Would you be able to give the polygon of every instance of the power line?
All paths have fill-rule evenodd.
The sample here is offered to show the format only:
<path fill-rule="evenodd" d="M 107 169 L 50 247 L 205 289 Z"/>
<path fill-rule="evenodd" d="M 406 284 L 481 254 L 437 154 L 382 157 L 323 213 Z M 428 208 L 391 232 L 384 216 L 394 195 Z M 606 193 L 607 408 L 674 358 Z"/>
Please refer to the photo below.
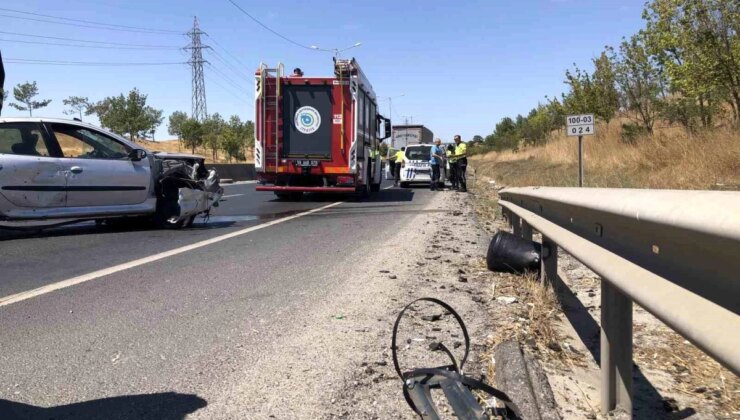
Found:
<path fill-rule="evenodd" d="M 249 98 L 237 96 L 233 91 L 233 89 L 228 88 L 221 84 L 214 78 L 211 77 L 207 75 L 204 76 L 211 82 L 222 89 L 230 94 L 231 96 L 240 101 L 243 101 L 247 103 L 251 102 L 247 99 Z"/>
<path fill-rule="evenodd" d="M 214 50 L 212 49 L 211 49 L 207 51 L 213 55 L 214 59 L 215 58 L 224 64 L 236 75 L 240 78 L 244 77 L 246 81 L 247 81 L 251 80 L 236 67 L 229 62 L 223 59 L 223 57 Z"/>
<path fill-rule="evenodd" d="M 55 46 L 63 46 L 85 48 L 110 49 L 117 49 L 140 50 L 147 50 L 180 49 L 180 47 L 140 47 L 130 46 L 102 45 L 88 45 L 78 44 L 60 43 L 56 43 L 37 41 L 18 40 L 0 39 L 1 42 L 10 42 L 28 44 L 46 45 Z"/>
<path fill-rule="evenodd" d="M 232 0 L 226 0 L 228 1 L 244 14 L 259 25 L 261 26 L 275 35 L 295 45 L 305 49 L 315 50 L 309 46 L 302 44 L 291 39 L 287 37 L 272 29 L 254 17 Z"/>
<path fill-rule="evenodd" d="M 237 89 L 243 91 L 247 91 L 247 89 L 234 80 L 222 71 L 214 66 L 210 63 L 208 63 L 210 69 L 214 71 L 221 76 L 224 80 L 228 82 Z"/>
<path fill-rule="evenodd" d="M 137 44 L 121 43 L 102 41 L 95 41 L 79 39 L 59 37 L 44 36 L 40 35 L 21 33 L 2 31 L 0 31 L 0 34 L 13 35 L 18 36 L 48 39 L 67 41 L 88 43 L 110 45 L 114 45 L 136 47 L 159 48 L 180 48 L 176 46 L 164 45 Z"/>
<path fill-rule="evenodd" d="M 183 64 L 188 64 L 183 62 L 91 62 L 69 61 L 46 60 L 30 59 L 8 58 L 3 60 L 7 63 L 28 64 L 51 65 L 69 65 L 92 66 L 151 66 Z"/>
<path fill-rule="evenodd" d="M 207 34 L 206 34 L 213 43 L 219 47 L 221 49 L 228 55 L 238 63 L 246 67 L 249 67 L 232 54 L 224 47 L 219 43 L 211 36 Z"/>
<path fill-rule="evenodd" d="M 82 27 L 105 30 L 127 32 L 146 33 L 150 34 L 173 35 L 180 34 L 173 32 L 162 32 L 155 30 L 140 30 L 117 28 L 100 26 L 96 26 L 74 23 L 59 22 L 51 20 L 25 17 L 9 15 L 5 14 L 0 14 L 0 18 L 1 17 L 31 21 L 54 24 L 61 25 L 78 27 Z"/>
<path fill-rule="evenodd" d="M 160 29 L 156 29 L 132 26 L 115 24 L 85 20 L 62 17 L 55 16 L 36 13 L 24 11 L 5 8 L 0 8 L 0 11 L 12 12 L 15 13 L 49 18 L 74 22 L 84 23 L 96 25 L 106 26 L 125 29 L 129 29 L 150 32 L 155 32 L 179 34 L 181 33 L 180 31 Z"/>

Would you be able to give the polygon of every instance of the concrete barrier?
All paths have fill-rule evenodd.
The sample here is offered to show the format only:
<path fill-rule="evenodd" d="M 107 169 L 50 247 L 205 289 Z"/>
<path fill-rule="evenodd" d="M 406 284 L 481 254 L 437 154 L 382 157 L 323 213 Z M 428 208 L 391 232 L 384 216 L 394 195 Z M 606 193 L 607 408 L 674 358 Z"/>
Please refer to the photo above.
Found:
<path fill-rule="evenodd" d="M 206 164 L 206 167 L 215 169 L 221 179 L 230 179 L 234 181 L 239 181 L 256 180 L 256 174 L 254 164 L 236 163 L 238 164 Z"/>

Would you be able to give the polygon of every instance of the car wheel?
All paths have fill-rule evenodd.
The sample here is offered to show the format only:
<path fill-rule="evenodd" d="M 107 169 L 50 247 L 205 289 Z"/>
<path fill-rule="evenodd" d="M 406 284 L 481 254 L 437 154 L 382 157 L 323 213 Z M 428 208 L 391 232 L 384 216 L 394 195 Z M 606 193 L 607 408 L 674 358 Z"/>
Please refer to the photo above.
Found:
<path fill-rule="evenodd" d="M 176 218 L 179 214 L 179 209 L 177 204 L 177 200 L 167 197 L 162 197 L 157 200 L 157 208 L 153 220 L 155 227 L 161 229 L 179 229 L 185 224 L 186 220 Z"/>
<path fill-rule="evenodd" d="M 407 188 L 409 187 L 409 183 L 407 182 L 400 182 L 400 187 L 403 188 Z"/>

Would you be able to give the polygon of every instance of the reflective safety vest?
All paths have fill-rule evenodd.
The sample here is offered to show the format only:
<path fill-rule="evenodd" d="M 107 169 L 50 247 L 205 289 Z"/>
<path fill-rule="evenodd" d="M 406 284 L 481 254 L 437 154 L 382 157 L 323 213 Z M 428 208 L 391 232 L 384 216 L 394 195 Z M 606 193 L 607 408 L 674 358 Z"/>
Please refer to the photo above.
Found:
<path fill-rule="evenodd" d="M 467 145 L 463 142 L 460 143 L 460 144 L 455 147 L 455 155 L 462 155 L 466 153 L 467 149 Z"/>
<path fill-rule="evenodd" d="M 397 158 L 395 159 L 396 163 L 404 162 L 403 161 L 403 160 L 405 156 L 405 151 L 397 151 L 395 157 Z"/>
<path fill-rule="evenodd" d="M 454 153 L 450 150 L 446 150 L 446 155 L 449 161 L 449 162 L 454 163 L 455 161 L 456 160 L 452 157 Z"/>
<path fill-rule="evenodd" d="M 370 157 L 371 159 L 375 159 L 378 156 L 379 152 L 379 151 L 375 149 L 371 149 L 370 153 Z"/>
<path fill-rule="evenodd" d="M 456 162 L 459 161 L 464 160 L 463 164 L 467 162 L 467 160 L 466 156 L 459 156 L 465 154 L 467 150 L 467 145 L 463 142 L 462 142 L 458 145 L 456 145 L 454 154 L 455 156 L 456 157 L 452 160 Z"/>

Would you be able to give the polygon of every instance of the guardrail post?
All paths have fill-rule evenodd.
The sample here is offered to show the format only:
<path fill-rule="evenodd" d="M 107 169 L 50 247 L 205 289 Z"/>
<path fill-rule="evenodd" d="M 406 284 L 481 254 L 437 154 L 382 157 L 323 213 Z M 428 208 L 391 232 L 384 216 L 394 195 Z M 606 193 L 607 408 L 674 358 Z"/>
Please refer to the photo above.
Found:
<path fill-rule="evenodd" d="M 545 284 L 546 281 L 554 285 L 554 281 L 557 277 L 558 247 L 556 243 L 543 235 L 542 238 L 542 244 L 540 278 L 541 283 Z"/>
<path fill-rule="evenodd" d="M 531 226 L 525 219 L 521 219 L 521 237 L 523 238 L 531 241 L 533 237 L 533 231 Z"/>
<path fill-rule="evenodd" d="M 633 346 L 632 337 L 633 315 L 632 300 L 605 280 L 601 280 L 601 410 L 605 414 L 616 408 L 620 408 L 631 415 L 633 406 L 632 401 L 632 386 Z"/>
<path fill-rule="evenodd" d="M 511 215 L 512 232 L 514 235 L 519 236 L 521 237 L 522 233 L 521 222 L 522 222 L 521 217 L 512 212 L 511 211 L 510 217 Z"/>
<path fill-rule="evenodd" d="M 505 207 L 502 206 L 501 208 L 502 216 L 506 221 L 509 224 L 511 224 L 511 211 Z"/>

